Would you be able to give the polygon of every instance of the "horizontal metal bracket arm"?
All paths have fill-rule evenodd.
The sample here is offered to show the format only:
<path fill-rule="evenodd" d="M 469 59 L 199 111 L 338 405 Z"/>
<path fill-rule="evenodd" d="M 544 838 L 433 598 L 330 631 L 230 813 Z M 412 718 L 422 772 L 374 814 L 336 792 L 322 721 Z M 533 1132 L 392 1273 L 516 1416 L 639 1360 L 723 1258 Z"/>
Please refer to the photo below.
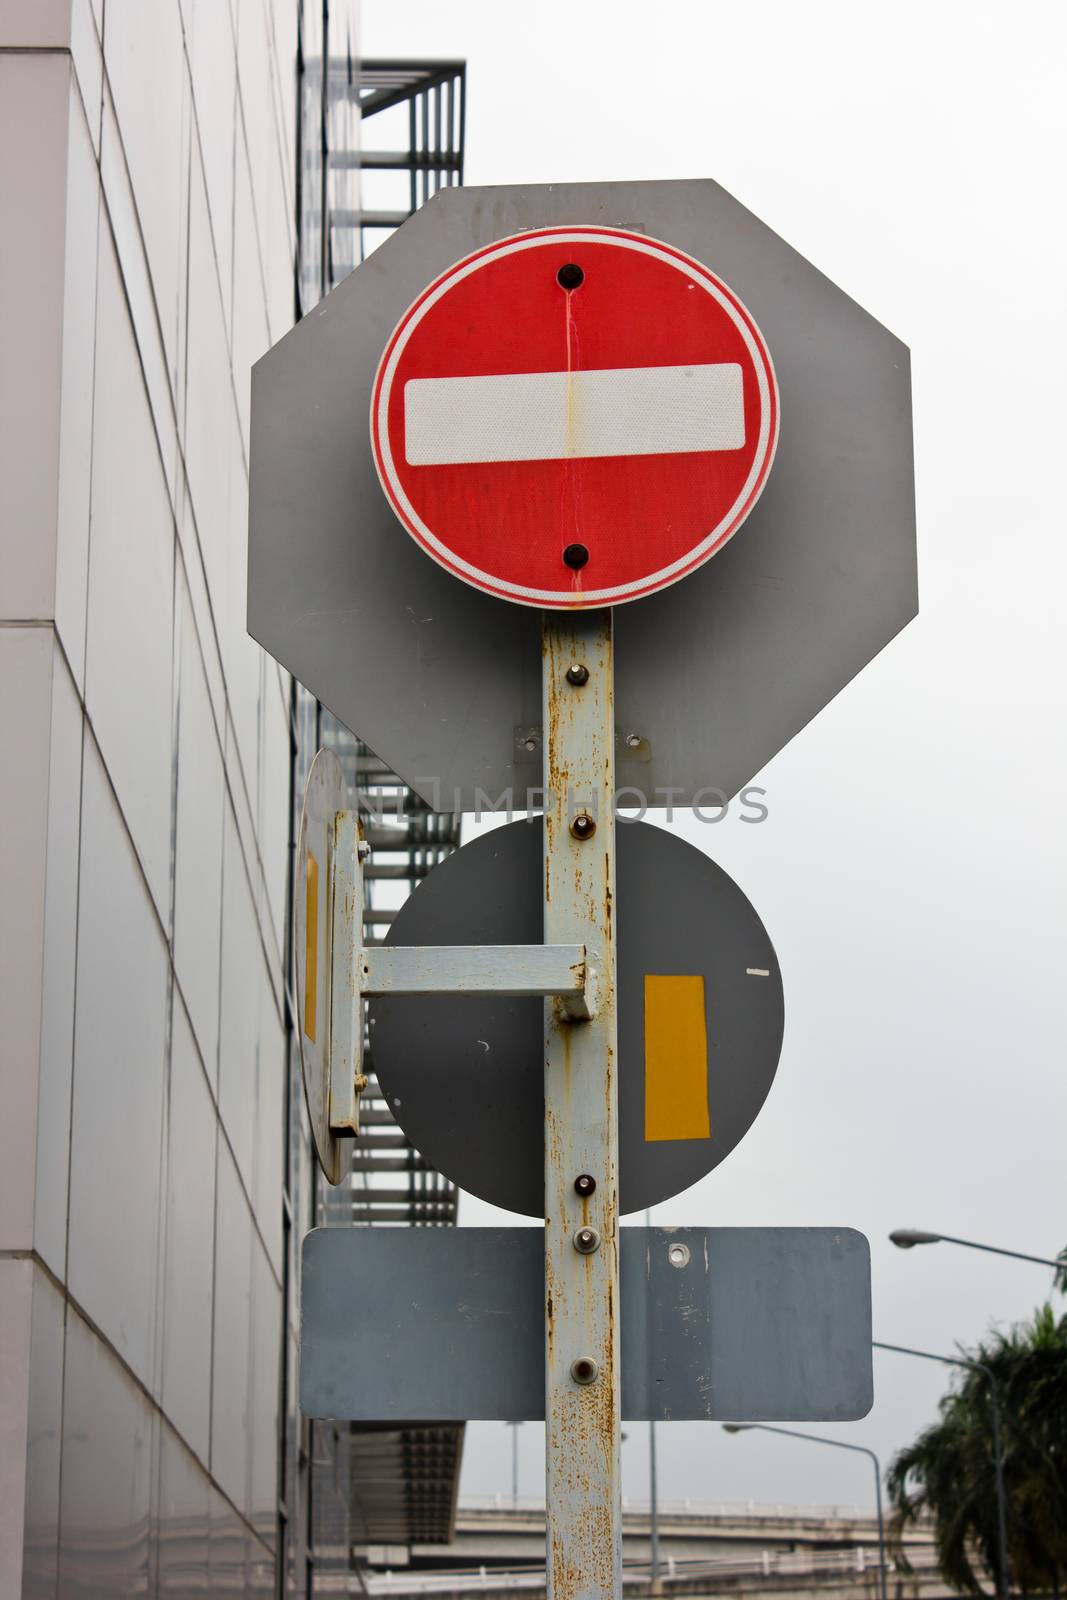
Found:
<path fill-rule="evenodd" d="M 345 1152 L 340 1141 L 359 1136 L 361 1096 L 368 1083 L 363 1071 L 366 1001 L 373 996 L 478 994 L 556 1000 L 560 1021 L 591 1021 L 596 1014 L 598 958 L 589 961 L 586 943 L 471 946 L 365 946 L 363 929 L 368 913 L 363 879 L 370 850 L 359 813 L 336 803 L 346 796 L 344 777 L 336 757 L 323 750 L 309 775 L 302 817 L 295 908 L 298 986 L 304 998 L 300 1037 L 304 1078 L 317 1155 L 329 1182 L 337 1184 L 343 1176 Z M 324 872 L 321 905 L 318 890 L 320 861 Z M 323 960 L 317 960 L 321 935 Z"/>
<path fill-rule="evenodd" d="M 523 997 L 559 997 L 566 1012 L 576 1020 L 592 1016 L 592 975 L 585 944 L 550 944 L 546 945 L 382 947 L 364 948 L 360 954 L 359 987 L 362 995 L 490 994 Z"/>

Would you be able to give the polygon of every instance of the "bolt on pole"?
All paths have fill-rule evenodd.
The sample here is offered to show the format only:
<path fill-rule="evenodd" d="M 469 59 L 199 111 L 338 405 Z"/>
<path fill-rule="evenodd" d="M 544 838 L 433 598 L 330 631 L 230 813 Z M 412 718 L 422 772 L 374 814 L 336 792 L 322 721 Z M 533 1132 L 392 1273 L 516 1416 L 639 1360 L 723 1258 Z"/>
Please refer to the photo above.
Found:
<path fill-rule="evenodd" d="M 590 978 L 591 1017 L 573 1021 L 557 1000 L 545 1001 L 545 1198 L 547 1591 L 552 1600 L 613 1600 L 622 1592 L 619 1340 L 617 1058 L 615 983 L 614 716 L 611 612 L 587 612 L 545 616 L 543 636 L 545 786 L 545 941 L 585 944 Z"/>

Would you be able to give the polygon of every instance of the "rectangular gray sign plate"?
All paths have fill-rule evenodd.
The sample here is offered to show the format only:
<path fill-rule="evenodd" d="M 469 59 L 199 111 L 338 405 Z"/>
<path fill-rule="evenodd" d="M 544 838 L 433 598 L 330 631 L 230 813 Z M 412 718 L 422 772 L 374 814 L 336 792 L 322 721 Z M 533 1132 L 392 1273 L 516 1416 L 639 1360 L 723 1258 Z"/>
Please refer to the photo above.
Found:
<path fill-rule="evenodd" d="M 863 1417 L 873 1403 L 869 1245 L 863 1235 L 846 1228 L 625 1228 L 621 1229 L 622 1415 L 630 1420 L 838 1421 Z M 376 1229 L 353 1227 L 317 1229 L 304 1238 L 302 1261 L 301 1409 L 311 1417 L 372 1421 L 539 1420 L 544 1416 L 544 1242 L 541 1228 Z"/>

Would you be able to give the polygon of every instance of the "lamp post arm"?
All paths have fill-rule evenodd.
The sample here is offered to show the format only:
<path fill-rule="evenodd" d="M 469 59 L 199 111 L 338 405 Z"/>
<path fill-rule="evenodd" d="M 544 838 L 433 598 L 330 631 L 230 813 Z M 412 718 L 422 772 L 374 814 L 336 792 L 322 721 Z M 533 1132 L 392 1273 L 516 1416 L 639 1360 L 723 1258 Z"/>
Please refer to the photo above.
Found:
<path fill-rule="evenodd" d="M 996 1380 L 990 1368 L 986 1364 L 962 1357 L 950 1357 L 881 1341 L 872 1340 L 872 1348 L 903 1354 L 944 1364 L 980 1371 L 986 1375 L 992 1387 L 996 1388 Z"/>
<path fill-rule="evenodd" d="M 764 1431 L 790 1438 L 795 1438 L 863 1454 L 873 1463 L 876 1494 L 876 1508 L 879 1543 L 879 1571 L 881 1600 L 888 1600 L 885 1535 L 880 1462 L 876 1453 L 870 1448 L 845 1441 L 762 1423 L 742 1424 L 744 1431 Z"/>
<path fill-rule="evenodd" d="M 957 1245 L 1049 1267 L 1055 1270 L 1063 1264 L 1053 1259 L 992 1246 L 979 1242 L 942 1234 L 938 1236 L 943 1242 L 953 1243 Z"/>
<path fill-rule="evenodd" d="M 849 1442 L 812 1434 L 799 1430 L 761 1423 L 742 1424 L 743 1431 L 764 1431 L 781 1435 L 787 1437 L 804 1439 L 808 1441 L 865 1454 L 877 1464 L 878 1458 L 874 1451 L 866 1447 Z"/>

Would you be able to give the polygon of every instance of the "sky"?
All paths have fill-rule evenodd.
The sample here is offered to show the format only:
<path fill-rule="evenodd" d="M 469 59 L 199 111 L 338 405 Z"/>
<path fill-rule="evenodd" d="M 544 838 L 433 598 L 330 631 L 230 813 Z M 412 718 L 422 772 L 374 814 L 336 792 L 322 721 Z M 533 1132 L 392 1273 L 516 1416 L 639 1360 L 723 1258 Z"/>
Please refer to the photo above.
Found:
<path fill-rule="evenodd" d="M 766 823 L 704 825 L 679 812 L 672 826 L 734 876 L 757 908 L 776 945 L 786 989 L 786 1036 L 776 1083 L 758 1122 L 719 1170 L 653 1212 L 654 1223 L 856 1226 L 871 1239 L 875 1338 L 943 1353 L 1027 1316 L 1049 1291 L 1045 1269 L 946 1244 L 903 1252 L 887 1243 L 889 1229 L 910 1225 L 1046 1256 L 1067 1245 L 1064 956 L 1067 952 L 1064 691 L 1065 242 L 1061 160 L 1067 134 L 1061 79 L 1067 12 L 1049 3 L 832 4 L 594 3 L 562 8 L 417 0 L 364 0 L 364 56 L 466 57 L 468 184 L 703 177 L 717 180 L 912 348 L 921 615 L 755 778 L 768 791 Z M 672 1423 L 657 1428 L 660 1498 L 871 1504 L 873 1486 L 863 1457 L 757 1433 L 727 1437 L 715 1423 Z M 884 1463 L 932 1419 L 946 1376 L 935 1364 L 875 1353 L 875 1407 L 863 1422 L 812 1429 L 875 1449 Z M 461 1497 L 511 1492 L 510 1431 L 500 1424 L 469 1426 Z M 647 1424 L 626 1425 L 624 1493 L 648 1494 Z M 520 1494 L 543 1492 L 543 1428 L 520 1428 Z M 461 1224 L 521 1221 L 464 1196 Z"/>

